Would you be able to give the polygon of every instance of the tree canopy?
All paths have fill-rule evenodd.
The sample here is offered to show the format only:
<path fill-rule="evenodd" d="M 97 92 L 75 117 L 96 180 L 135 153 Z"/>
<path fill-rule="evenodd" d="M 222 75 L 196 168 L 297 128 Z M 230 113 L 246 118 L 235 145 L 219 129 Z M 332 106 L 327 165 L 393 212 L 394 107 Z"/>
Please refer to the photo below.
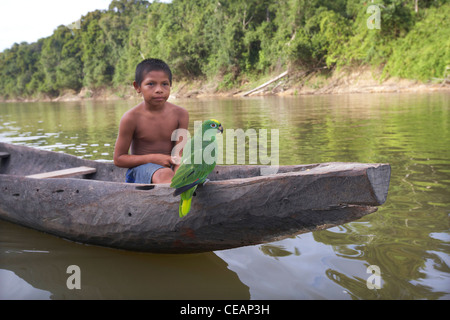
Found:
<path fill-rule="evenodd" d="M 305 70 L 324 67 L 339 68 L 346 66 L 372 65 L 383 68 L 384 76 L 395 76 L 426 81 L 436 77 L 441 79 L 450 63 L 450 5 L 448 0 L 376 0 L 372 2 L 365 0 L 174 0 L 170 3 L 152 2 L 141 0 L 113 0 L 108 9 L 91 12 L 80 18 L 79 28 L 57 27 L 50 37 L 40 39 L 36 42 L 16 44 L 0 53 L 0 97 L 7 98 L 40 96 L 57 96 L 67 89 L 78 91 L 83 87 L 91 89 L 129 86 L 133 80 L 135 67 L 142 59 L 151 57 L 163 59 L 171 66 L 175 79 L 220 79 L 220 88 L 233 87 L 244 77 L 257 77 L 287 68 Z M 374 4 L 380 11 L 379 29 L 369 27 L 367 22 L 371 15 L 367 9 Z"/>

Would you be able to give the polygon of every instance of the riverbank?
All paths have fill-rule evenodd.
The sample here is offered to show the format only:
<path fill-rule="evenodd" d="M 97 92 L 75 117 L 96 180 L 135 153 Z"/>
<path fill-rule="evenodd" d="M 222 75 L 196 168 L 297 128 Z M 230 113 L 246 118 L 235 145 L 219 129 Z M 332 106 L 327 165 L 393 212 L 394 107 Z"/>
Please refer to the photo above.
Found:
<path fill-rule="evenodd" d="M 450 79 L 438 79 L 425 83 L 417 80 L 403 79 L 392 77 L 381 81 L 382 70 L 374 70 L 368 67 L 352 70 L 342 70 L 338 72 L 324 72 L 322 69 L 315 72 L 290 72 L 284 77 L 258 90 L 253 91 L 251 90 L 268 82 L 277 76 L 264 78 L 256 82 L 252 82 L 244 83 L 241 87 L 221 92 L 216 90 L 217 85 L 203 84 L 182 85 L 174 92 L 174 96 L 178 98 L 183 98 L 219 96 L 231 97 L 256 96 L 274 95 L 283 96 L 330 94 L 343 94 L 360 93 L 421 92 L 450 91 Z"/>
<path fill-rule="evenodd" d="M 381 71 L 367 67 L 351 70 L 342 70 L 338 72 L 326 72 L 326 70 L 318 70 L 310 72 L 291 72 L 265 86 L 264 85 L 276 76 L 262 78 L 256 81 L 242 80 L 240 86 L 229 89 L 219 89 L 220 78 L 216 81 L 196 80 L 175 82 L 170 96 L 175 99 L 194 98 L 219 97 L 265 96 L 270 95 L 286 96 L 330 94 L 373 93 L 433 92 L 438 91 L 450 91 L 450 79 L 436 79 L 426 83 L 416 80 L 404 79 L 392 77 L 381 81 Z M 125 100 L 134 99 L 139 97 L 132 86 L 115 89 L 102 89 L 92 90 L 84 88 L 79 92 L 68 90 L 58 97 L 40 96 L 42 97 L 6 99 L 2 102 L 36 102 L 41 101 L 45 102 L 95 100 Z M 265 87 L 258 90 L 251 90 L 262 85 Z"/>

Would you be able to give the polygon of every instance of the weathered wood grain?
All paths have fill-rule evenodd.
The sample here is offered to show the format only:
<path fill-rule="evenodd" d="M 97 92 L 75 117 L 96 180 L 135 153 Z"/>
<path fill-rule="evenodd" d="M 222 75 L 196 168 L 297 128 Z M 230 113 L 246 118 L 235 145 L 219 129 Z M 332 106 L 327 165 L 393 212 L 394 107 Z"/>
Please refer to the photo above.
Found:
<path fill-rule="evenodd" d="M 75 241 L 92 244 L 129 250 L 166 253 L 190 253 L 225 249 L 274 241 L 297 234 L 323 229 L 353 221 L 373 212 L 386 201 L 390 177 L 390 166 L 386 164 L 333 163 L 287 166 L 280 166 L 277 174 L 260 177 L 261 166 L 218 166 L 210 176 L 211 182 L 197 189 L 197 196 L 193 199 L 191 212 L 183 219 L 178 216 L 179 197 L 173 197 L 169 184 L 147 185 L 123 183 L 125 169 L 117 168 L 113 164 L 84 160 L 65 154 L 0 143 L 0 152 L 9 152 L 11 160 L 5 167 L 2 163 L 0 179 L 0 218 Z M 55 178 L 51 179 L 34 179 L 24 176 L 39 172 L 63 169 L 75 166 L 87 166 L 96 168 L 96 172 L 85 179 Z"/>
<path fill-rule="evenodd" d="M 41 179 L 56 178 L 71 177 L 75 176 L 91 174 L 96 172 L 96 168 L 81 166 L 82 167 L 78 167 L 60 170 L 42 173 L 38 174 L 29 175 L 26 177 L 30 178 Z"/>

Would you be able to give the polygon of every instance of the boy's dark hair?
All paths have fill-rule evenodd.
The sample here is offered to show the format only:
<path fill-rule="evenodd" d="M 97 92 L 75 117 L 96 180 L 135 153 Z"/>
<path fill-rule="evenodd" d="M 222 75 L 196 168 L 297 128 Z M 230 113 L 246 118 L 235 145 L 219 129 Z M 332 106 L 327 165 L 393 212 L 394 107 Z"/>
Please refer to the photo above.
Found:
<path fill-rule="evenodd" d="M 135 75 L 135 82 L 140 86 L 143 80 L 145 74 L 146 74 L 151 71 L 163 71 L 168 75 L 170 83 L 170 86 L 172 86 L 172 73 L 168 65 L 163 61 L 159 59 L 150 58 L 144 60 L 137 65 Z"/>

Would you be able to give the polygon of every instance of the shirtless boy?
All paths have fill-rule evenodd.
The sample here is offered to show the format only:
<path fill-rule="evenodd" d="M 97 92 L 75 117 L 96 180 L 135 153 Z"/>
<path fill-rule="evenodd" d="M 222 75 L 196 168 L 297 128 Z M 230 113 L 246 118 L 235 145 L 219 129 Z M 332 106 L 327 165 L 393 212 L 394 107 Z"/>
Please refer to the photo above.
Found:
<path fill-rule="evenodd" d="M 143 183 L 170 183 L 173 176 L 178 167 L 175 160 L 170 156 L 176 143 L 170 139 L 175 129 L 188 129 L 189 116 L 186 110 L 167 101 L 169 97 L 172 83 L 172 73 L 166 63 L 158 59 L 147 59 L 138 64 L 136 70 L 135 79 L 133 83 L 135 90 L 143 96 L 143 101 L 139 104 L 125 113 L 120 122 L 119 131 L 114 152 L 114 164 L 119 167 L 129 168 L 126 175 L 126 182 Z"/>

